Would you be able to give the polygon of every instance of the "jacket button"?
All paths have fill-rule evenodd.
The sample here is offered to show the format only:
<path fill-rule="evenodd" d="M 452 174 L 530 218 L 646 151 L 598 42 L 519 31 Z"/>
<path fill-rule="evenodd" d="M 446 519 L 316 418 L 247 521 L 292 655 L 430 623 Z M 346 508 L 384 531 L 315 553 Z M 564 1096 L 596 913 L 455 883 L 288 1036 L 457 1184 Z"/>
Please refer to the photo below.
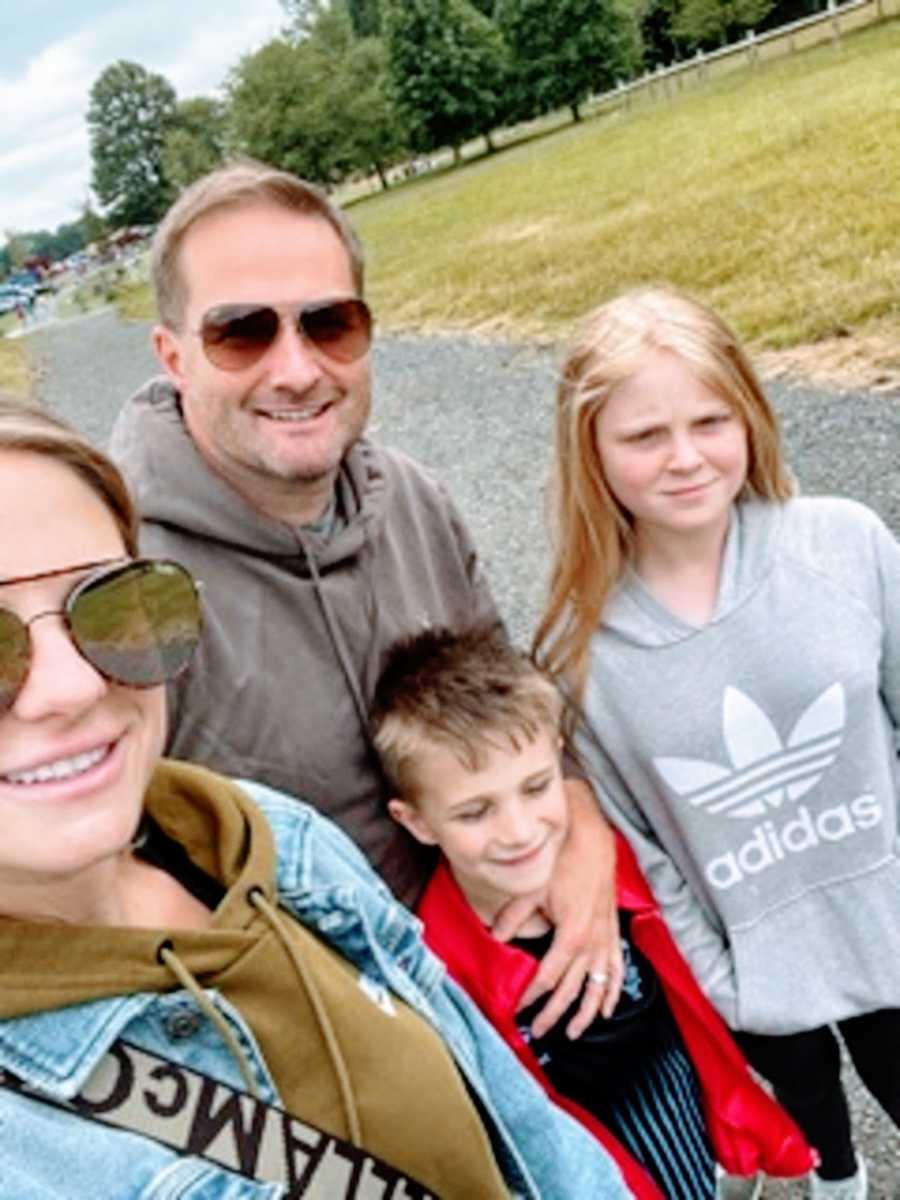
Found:
<path fill-rule="evenodd" d="M 200 1014 L 190 1009 L 180 1009 L 171 1013 L 166 1017 L 164 1025 L 168 1037 L 172 1040 L 183 1040 L 192 1036 L 199 1030 L 202 1020 Z"/>

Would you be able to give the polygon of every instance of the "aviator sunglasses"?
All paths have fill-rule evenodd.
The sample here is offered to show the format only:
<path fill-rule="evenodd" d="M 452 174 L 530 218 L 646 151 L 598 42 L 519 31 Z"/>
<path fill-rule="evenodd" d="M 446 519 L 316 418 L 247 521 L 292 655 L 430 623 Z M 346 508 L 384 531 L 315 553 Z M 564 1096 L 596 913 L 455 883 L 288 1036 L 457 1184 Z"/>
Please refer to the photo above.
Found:
<path fill-rule="evenodd" d="M 11 709 L 27 679 L 31 664 L 31 624 L 47 616 L 60 615 L 78 652 L 106 680 L 136 688 L 150 688 L 172 680 L 186 668 L 200 639 L 201 613 L 198 588 L 190 574 L 179 564 L 165 560 L 140 559 L 125 562 L 84 564 L 97 569 L 73 587 L 62 608 L 40 612 L 26 620 L 0 606 L 0 714 Z M 65 574 L 71 568 L 0 581 L 4 584 L 23 583 Z"/>
<path fill-rule="evenodd" d="M 198 332 L 207 359 L 213 366 L 226 371 L 240 371 L 252 366 L 260 360 L 277 338 L 281 317 L 273 305 L 248 304 L 225 304 L 212 308 L 204 315 Z M 325 357 L 338 363 L 349 363 L 362 357 L 370 348 L 372 323 L 371 311 L 363 300 L 355 298 L 313 302 L 287 310 L 293 326 L 315 350 Z"/>

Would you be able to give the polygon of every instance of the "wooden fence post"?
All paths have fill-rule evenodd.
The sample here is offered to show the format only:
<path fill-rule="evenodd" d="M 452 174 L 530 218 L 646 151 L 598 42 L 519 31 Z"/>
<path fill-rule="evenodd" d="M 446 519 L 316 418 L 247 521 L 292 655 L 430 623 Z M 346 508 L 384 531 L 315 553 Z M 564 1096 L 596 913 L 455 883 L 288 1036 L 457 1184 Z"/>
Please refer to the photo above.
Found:
<path fill-rule="evenodd" d="M 828 0 L 828 9 L 831 14 L 832 39 L 835 46 L 839 46 L 841 42 L 841 37 L 840 18 L 836 4 L 836 0 Z"/>

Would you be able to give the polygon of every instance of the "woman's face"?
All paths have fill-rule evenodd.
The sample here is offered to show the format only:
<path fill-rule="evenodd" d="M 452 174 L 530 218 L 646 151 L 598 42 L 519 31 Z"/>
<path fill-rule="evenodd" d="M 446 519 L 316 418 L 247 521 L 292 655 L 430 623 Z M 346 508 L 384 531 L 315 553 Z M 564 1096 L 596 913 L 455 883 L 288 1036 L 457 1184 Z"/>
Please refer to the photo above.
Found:
<path fill-rule="evenodd" d="M 696 377 L 689 366 L 671 352 L 662 350 L 652 353 L 638 372 L 614 390 L 598 414 L 595 429 L 596 444 L 607 484 L 622 508 L 631 515 L 639 542 L 642 536 L 673 539 L 705 533 L 725 534 L 731 506 L 745 483 L 748 467 L 748 438 L 745 423 L 729 404 Z"/>
<path fill-rule="evenodd" d="M 15 911 L 15 897 L 35 887 L 70 879 L 117 856 L 132 838 L 138 823 L 146 785 L 163 746 L 165 730 L 165 688 L 135 689 L 106 681 L 75 649 L 60 615 L 43 616 L 31 625 L 31 670 L 12 707 L 0 715 L 0 911 Z M 83 564 L 127 557 L 120 531 L 104 502 L 69 466 L 33 452 L 0 450 L 0 526 L 8 532 L 0 541 L 0 605 L 25 620 L 61 609 L 70 590 L 89 573 Z M 65 573 L 29 582 L 14 582 L 21 577 L 63 569 Z"/>

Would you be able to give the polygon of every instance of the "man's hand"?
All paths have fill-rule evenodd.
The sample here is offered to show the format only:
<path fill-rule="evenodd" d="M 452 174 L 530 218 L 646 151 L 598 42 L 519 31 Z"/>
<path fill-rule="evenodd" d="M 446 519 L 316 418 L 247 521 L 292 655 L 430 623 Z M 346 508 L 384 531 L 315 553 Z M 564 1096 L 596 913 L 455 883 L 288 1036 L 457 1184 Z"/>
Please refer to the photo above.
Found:
<path fill-rule="evenodd" d="M 570 827 L 546 896 L 518 898 L 504 907 L 491 932 L 500 940 L 508 941 L 537 909 L 542 909 L 556 929 L 552 944 L 519 1004 L 523 1008 L 551 990 L 552 994 L 531 1027 L 536 1038 L 542 1036 L 561 1018 L 588 981 L 580 1007 L 565 1029 L 573 1040 L 583 1032 L 599 1012 L 608 1017 L 615 1008 L 624 978 L 615 895 L 615 844 L 613 832 L 599 811 L 590 786 L 582 780 L 568 779 L 565 783 L 569 805 Z"/>

